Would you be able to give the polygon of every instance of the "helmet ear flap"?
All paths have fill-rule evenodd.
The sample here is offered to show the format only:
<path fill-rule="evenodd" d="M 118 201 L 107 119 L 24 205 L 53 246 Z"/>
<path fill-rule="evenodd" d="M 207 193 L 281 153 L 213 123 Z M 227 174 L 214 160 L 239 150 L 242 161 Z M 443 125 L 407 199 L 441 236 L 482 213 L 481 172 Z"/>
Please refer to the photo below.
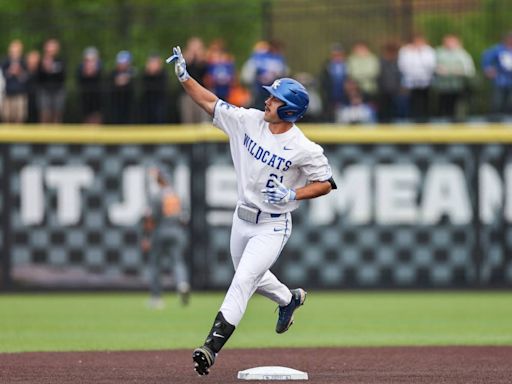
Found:
<path fill-rule="evenodd" d="M 303 115 L 303 111 L 295 107 L 287 105 L 283 105 L 278 108 L 277 112 L 280 119 L 284 121 L 290 122 L 294 122 L 300 119 Z"/>

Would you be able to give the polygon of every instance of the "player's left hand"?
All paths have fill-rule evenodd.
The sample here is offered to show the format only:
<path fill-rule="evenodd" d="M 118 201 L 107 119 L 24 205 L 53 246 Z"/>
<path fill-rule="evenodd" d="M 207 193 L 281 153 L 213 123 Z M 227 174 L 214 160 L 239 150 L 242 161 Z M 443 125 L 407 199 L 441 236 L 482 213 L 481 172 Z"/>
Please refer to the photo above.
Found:
<path fill-rule="evenodd" d="M 285 204 L 291 201 L 296 200 L 296 192 L 292 189 L 288 188 L 277 179 L 272 180 L 276 187 L 265 188 L 260 191 L 265 194 L 265 202 L 272 204 Z"/>

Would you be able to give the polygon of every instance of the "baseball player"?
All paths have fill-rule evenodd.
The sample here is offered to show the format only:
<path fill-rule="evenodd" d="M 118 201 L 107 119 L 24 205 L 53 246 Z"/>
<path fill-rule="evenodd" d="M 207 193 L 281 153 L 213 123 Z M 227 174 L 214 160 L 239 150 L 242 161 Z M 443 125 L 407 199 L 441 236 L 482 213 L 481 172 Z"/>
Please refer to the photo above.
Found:
<path fill-rule="evenodd" d="M 321 147 L 307 139 L 294 123 L 305 114 L 309 101 L 309 97 L 304 87 L 295 80 L 287 78 L 278 79 L 270 86 L 263 87 L 270 93 L 263 111 L 236 107 L 220 99 L 188 75 L 185 62 L 179 47 L 174 47 L 172 56 L 167 59 L 168 63 L 174 62 L 176 74 L 184 89 L 198 105 L 213 117 L 213 123 L 229 136 L 231 153 L 237 178 L 238 200 L 233 219 L 230 243 L 230 249 L 235 271 L 234 277 L 203 346 L 192 351 L 195 370 L 199 375 L 207 375 L 217 355 L 241 321 L 250 298 L 256 291 L 279 304 L 279 313 L 276 328 L 277 333 L 286 332 L 292 324 L 294 311 L 305 302 L 306 292 L 300 288 L 291 290 L 277 279 L 270 269 L 279 256 L 292 231 L 291 211 L 297 208 L 300 200 L 309 199 L 324 195 L 336 188 L 329 165 Z"/>
<path fill-rule="evenodd" d="M 150 264 L 150 288 L 151 292 L 150 307 L 157 309 L 163 309 L 162 288 L 161 279 L 163 258 L 168 258 L 173 261 L 174 278 L 177 290 L 183 305 L 189 304 L 190 287 L 187 268 L 182 252 L 181 245 L 183 234 L 183 214 L 180 200 L 173 188 L 169 178 L 161 168 L 155 166 L 148 169 L 146 173 L 146 191 L 148 202 L 148 206 L 143 218 L 143 236 L 141 244 L 143 252 L 147 254 Z"/>

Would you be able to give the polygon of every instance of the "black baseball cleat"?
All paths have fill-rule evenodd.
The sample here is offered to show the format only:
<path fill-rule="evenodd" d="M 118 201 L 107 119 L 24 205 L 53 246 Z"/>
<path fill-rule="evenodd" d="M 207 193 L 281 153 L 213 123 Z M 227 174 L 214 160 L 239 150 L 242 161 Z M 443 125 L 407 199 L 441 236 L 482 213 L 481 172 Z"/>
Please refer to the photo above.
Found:
<path fill-rule="evenodd" d="M 306 298 L 307 292 L 300 288 L 291 290 L 292 296 L 291 302 L 285 306 L 279 307 L 279 313 L 278 320 L 276 326 L 276 332 L 280 334 L 286 332 L 290 327 L 293 323 L 293 314 L 295 310 L 299 307 L 304 304 Z"/>
<path fill-rule="evenodd" d="M 196 348 L 193 352 L 194 370 L 201 376 L 209 374 L 209 368 L 214 364 L 215 358 L 215 353 L 211 349 L 206 346 L 201 346 L 203 347 Z"/>

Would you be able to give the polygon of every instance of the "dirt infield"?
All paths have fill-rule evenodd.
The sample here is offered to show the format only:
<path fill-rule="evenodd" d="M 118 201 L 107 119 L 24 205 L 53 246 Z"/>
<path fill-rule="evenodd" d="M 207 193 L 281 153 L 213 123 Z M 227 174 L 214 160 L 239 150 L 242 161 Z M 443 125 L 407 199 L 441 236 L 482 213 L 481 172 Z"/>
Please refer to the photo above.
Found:
<path fill-rule="evenodd" d="M 278 365 L 290 367 L 308 372 L 310 378 L 308 382 L 327 384 L 352 383 L 512 383 L 512 347 L 387 347 L 380 348 L 264 349 L 242 350 L 225 350 L 219 357 L 209 376 L 199 378 L 192 369 L 191 351 L 89 352 L 60 352 L 0 354 L 0 383 L 162 383 L 171 384 L 192 383 L 224 384 L 246 382 L 236 378 L 237 372 L 252 367 L 266 365 Z M 248 381 L 255 384 L 260 381 Z"/>

